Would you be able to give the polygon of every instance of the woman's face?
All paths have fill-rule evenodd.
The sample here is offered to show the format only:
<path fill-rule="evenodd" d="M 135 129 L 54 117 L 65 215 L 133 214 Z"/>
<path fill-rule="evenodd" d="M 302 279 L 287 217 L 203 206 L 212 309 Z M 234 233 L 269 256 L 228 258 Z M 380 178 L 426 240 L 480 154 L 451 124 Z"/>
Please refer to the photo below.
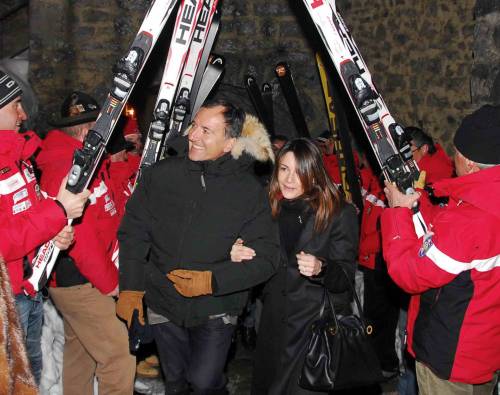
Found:
<path fill-rule="evenodd" d="M 287 152 L 281 159 L 278 170 L 278 182 L 280 190 L 282 194 L 285 199 L 294 199 L 302 195 L 304 191 L 302 184 L 297 173 L 296 162 L 295 155 L 291 152 Z"/>

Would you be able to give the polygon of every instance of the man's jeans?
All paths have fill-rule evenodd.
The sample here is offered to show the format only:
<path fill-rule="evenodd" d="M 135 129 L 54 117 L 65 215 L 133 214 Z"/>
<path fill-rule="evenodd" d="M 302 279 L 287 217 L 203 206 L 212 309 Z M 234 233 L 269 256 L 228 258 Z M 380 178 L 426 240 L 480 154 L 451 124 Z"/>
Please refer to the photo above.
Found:
<path fill-rule="evenodd" d="M 195 395 L 214 395 L 227 394 L 226 388 L 226 378 L 224 374 L 224 369 L 235 326 L 229 323 L 224 323 L 222 318 L 208 320 L 205 324 L 190 328 L 180 327 L 171 322 L 152 325 L 162 368 L 166 379 L 166 394 L 189 394 L 188 383 L 190 384 Z"/>
<path fill-rule="evenodd" d="M 24 338 L 29 361 L 30 361 L 31 369 L 37 384 L 40 383 L 42 367 L 42 361 L 41 340 L 43 320 L 43 302 L 42 295 L 40 292 L 33 298 L 24 294 L 19 294 L 15 296 L 16 304 L 21 326 L 24 332 L 25 337 Z"/>

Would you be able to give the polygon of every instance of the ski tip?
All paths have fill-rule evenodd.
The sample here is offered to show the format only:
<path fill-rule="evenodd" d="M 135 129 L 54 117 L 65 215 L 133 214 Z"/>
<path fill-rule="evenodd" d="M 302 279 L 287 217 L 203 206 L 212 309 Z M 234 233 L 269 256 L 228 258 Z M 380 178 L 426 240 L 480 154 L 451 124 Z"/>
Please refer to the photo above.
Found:
<path fill-rule="evenodd" d="M 270 83 L 266 82 L 262 84 L 262 92 L 272 92 L 272 87 Z"/>
<path fill-rule="evenodd" d="M 256 83 L 256 78 L 253 76 L 249 74 L 247 74 L 246 76 L 245 74 L 244 81 L 245 85 L 248 86 Z"/>
<path fill-rule="evenodd" d="M 210 54 L 209 63 L 212 65 L 217 65 L 215 64 L 224 65 L 225 63 L 225 59 L 222 55 L 214 54 L 216 53 L 212 53 Z"/>
<path fill-rule="evenodd" d="M 285 62 L 281 62 L 277 64 L 275 70 L 277 76 L 280 77 L 284 77 L 287 73 L 289 69 L 289 67 L 287 63 Z"/>

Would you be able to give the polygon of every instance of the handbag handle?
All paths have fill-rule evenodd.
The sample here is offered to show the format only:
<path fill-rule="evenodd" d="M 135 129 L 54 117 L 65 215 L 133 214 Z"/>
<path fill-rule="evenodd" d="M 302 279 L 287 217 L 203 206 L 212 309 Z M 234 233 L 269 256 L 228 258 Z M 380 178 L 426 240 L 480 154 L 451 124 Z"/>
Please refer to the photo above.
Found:
<path fill-rule="evenodd" d="M 346 277 L 348 283 L 353 295 L 356 305 L 358 309 L 359 317 L 366 332 L 369 336 L 372 332 L 374 328 L 370 325 L 367 325 L 364 317 L 363 310 L 356 291 L 347 274 L 344 268 L 341 265 L 340 268 Z M 332 296 L 327 288 L 324 285 L 324 293 L 323 302 L 320 311 L 320 317 L 322 317 L 324 313 L 325 305 L 325 298 L 327 299 L 330 309 L 333 315 L 336 326 L 338 327 L 338 323 L 332 299 Z"/>

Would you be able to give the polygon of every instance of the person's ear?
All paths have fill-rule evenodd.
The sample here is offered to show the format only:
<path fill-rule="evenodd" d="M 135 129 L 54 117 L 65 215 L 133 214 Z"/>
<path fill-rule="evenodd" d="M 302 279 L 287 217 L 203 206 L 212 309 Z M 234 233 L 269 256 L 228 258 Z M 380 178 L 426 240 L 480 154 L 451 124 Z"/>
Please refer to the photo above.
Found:
<path fill-rule="evenodd" d="M 231 151 L 233 147 L 236 142 L 236 138 L 228 138 L 230 139 L 226 139 L 223 152 L 226 153 Z"/>
<path fill-rule="evenodd" d="M 466 163 L 465 161 L 467 172 L 466 174 L 469 174 L 474 173 L 480 170 L 476 162 L 473 161 L 466 158 Z"/>
<path fill-rule="evenodd" d="M 78 135 L 78 139 L 83 142 L 85 139 L 90 129 L 90 127 L 86 125 L 81 127 L 79 132 Z"/>

